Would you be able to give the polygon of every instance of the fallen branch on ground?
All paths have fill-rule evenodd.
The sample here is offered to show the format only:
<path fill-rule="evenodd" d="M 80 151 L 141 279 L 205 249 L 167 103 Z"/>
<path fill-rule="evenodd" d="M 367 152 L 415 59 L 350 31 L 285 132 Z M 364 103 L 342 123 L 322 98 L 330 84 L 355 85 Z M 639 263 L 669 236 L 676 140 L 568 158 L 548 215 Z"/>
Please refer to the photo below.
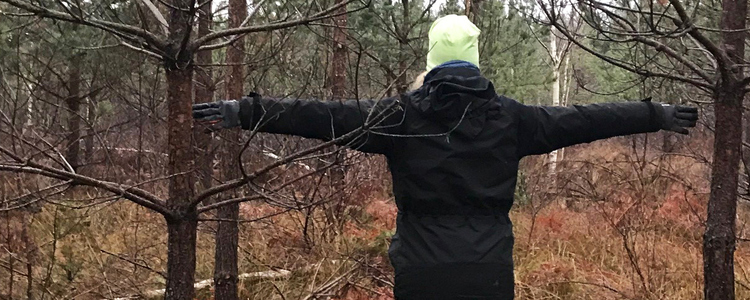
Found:
<path fill-rule="evenodd" d="M 238 275 L 238 280 L 243 281 L 252 280 L 252 281 L 285 279 L 291 275 L 291 271 L 282 269 L 277 270 L 273 270 L 249 273 L 245 273 Z M 137 295 L 115 298 L 112 300 L 124 300 L 146 298 L 155 298 L 164 296 L 166 289 L 157 289 L 144 292 L 142 295 Z M 194 283 L 194 289 L 199 290 L 213 286 L 213 279 L 207 279 Z"/>

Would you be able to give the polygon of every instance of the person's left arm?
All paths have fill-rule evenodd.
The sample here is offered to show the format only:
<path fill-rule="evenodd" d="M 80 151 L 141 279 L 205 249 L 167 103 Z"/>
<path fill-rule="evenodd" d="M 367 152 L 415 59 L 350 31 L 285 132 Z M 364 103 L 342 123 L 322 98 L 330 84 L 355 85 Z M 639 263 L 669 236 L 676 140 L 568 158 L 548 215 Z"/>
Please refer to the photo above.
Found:
<path fill-rule="evenodd" d="M 696 108 L 682 105 L 667 105 L 651 102 L 649 98 L 645 101 L 607 103 L 584 105 L 575 105 L 567 107 L 551 106 L 529 106 L 521 104 L 511 99 L 506 98 L 509 106 L 513 108 L 518 120 L 519 128 L 518 135 L 520 156 L 542 154 L 564 147 L 619 136 L 641 133 L 655 132 L 664 129 L 684 134 L 688 134 L 687 127 L 695 127 L 698 116 Z"/>

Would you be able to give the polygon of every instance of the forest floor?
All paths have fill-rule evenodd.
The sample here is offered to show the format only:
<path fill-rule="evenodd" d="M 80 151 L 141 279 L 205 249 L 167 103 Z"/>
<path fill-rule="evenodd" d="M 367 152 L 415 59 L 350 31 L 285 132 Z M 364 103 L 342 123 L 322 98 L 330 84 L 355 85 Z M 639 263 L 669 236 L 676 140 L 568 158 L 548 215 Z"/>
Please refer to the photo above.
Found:
<path fill-rule="evenodd" d="M 547 183 L 543 156 L 524 161 L 514 208 L 512 213 L 515 241 L 516 299 L 702 299 L 702 238 L 708 194 L 708 166 L 700 160 L 711 152 L 667 155 L 651 150 L 644 153 L 624 140 L 572 147 L 565 153 L 565 163 L 561 164 L 556 189 L 541 188 Z M 325 224 L 323 211 L 310 216 L 302 212 L 292 212 L 240 225 L 240 273 L 246 273 L 240 287 L 241 299 L 335 299 L 339 300 L 392 299 L 392 270 L 388 263 L 387 248 L 395 227 L 396 205 L 386 192 L 370 193 L 364 204 L 347 208 L 339 226 Z M 51 298 L 100 299 L 149 293 L 164 286 L 164 279 L 160 273 L 165 268 L 166 238 L 163 218 L 131 204 L 121 201 L 82 210 L 49 205 L 30 217 L 30 233 L 39 250 L 29 257 L 34 261 L 35 290 Z M 213 224 L 207 222 L 199 226 L 196 281 L 213 278 Z M 738 242 L 735 257 L 737 299 L 750 299 L 750 245 L 743 240 Z M 242 219 L 256 219 L 282 210 L 265 204 L 242 204 Z M 750 210 L 743 199 L 738 212 L 738 236 L 745 237 Z M 22 259 L 14 264 L 19 273 L 13 281 L 17 295 L 24 286 Z M 212 299 L 210 286 L 197 292 L 200 299 Z"/>

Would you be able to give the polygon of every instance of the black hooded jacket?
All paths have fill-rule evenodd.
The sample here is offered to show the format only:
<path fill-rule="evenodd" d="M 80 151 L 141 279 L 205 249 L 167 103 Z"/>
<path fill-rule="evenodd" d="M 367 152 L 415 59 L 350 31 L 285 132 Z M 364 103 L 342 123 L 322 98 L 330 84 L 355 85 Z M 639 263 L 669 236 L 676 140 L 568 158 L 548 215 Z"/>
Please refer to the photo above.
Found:
<path fill-rule="evenodd" d="M 344 137 L 339 143 L 361 151 L 386 155 L 393 178 L 393 191 L 398 208 L 397 229 L 389 249 L 389 255 L 395 271 L 395 295 L 397 299 L 513 299 L 514 293 L 512 225 L 508 216 L 514 197 L 519 160 L 526 155 L 543 154 L 559 148 L 616 136 L 657 131 L 660 127 L 653 104 L 649 102 L 610 103 L 565 107 L 528 106 L 496 94 L 493 84 L 473 68 L 447 68 L 437 72 L 419 89 L 400 97 L 379 100 L 322 101 L 262 98 L 258 96 L 242 98 L 240 114 L 243 128 L 327 140 Z"/>

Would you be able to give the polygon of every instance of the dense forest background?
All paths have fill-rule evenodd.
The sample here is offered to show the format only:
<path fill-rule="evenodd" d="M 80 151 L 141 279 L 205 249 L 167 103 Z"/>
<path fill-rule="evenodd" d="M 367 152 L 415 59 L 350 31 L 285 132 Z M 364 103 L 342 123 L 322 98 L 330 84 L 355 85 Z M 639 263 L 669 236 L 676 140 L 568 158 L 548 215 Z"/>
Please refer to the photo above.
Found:
<path fill-rule="evenodd" d="M 742 139 L 744 96 L 747 90 L 745 43 L 747 4 L 742 1 L 552 1 L 502 0 L 432 1 L 286 0 L 282 1 L 0 0 L 0 299 L 239 299 L 392 299 L 393 274 L 386 251 L 395 227 L 396 209 L 390 189 L 390 177 L 383 157 L 367 155 L 319 141 L 238 130 L 211 132 L 191 121 L 189 104 L 237 98 L 253 90 L 268 96 L 324 99 L 379 99 L 404 93 L 424 67 L 429 26 L 434 19 L 445 14 L 466 14 L 480 27 L 480 63 L 483 74 L 494 82 L 497 92 L 531 105 L 568 105 L 644 99 L 698 106 L 702 117 L 689 136 L 661 132 L 610 139 L 524 159 L 511 217 L 515 224 L 516 292 L 518 299 L 750 299 L 750 251 L 745 225 L 750 221 L 748 175 L 740 150 L 748 151 L 750 139 Z M 715 277 L 723 284 L 703 284 Z"/>

